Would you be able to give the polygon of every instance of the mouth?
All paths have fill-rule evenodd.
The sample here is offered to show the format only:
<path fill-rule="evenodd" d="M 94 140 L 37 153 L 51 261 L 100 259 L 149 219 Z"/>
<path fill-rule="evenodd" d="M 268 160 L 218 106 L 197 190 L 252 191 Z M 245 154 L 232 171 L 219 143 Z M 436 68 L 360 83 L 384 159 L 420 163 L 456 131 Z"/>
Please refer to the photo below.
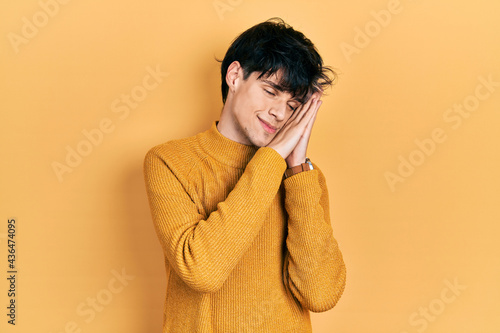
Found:
<path fill-rule="evenodd" d="M 260 121 L 262 126 L 266 131 L 267 132 L 271 134 L 275 133 L 277 130 L 277 128 L 271 125 L 265 121 L 258 117 L 259 121 Z"/>

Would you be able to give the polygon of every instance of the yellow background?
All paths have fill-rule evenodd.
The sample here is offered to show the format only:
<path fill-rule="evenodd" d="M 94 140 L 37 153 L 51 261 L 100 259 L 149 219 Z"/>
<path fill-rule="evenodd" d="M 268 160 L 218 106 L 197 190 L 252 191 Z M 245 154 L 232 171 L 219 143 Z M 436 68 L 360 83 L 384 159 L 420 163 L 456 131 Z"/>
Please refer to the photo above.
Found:
<path fill-rule="evenodd" d="M 161 249 L 153 229 L 142 176 L 142 160 L 148 148 L 171 139 L 190 136 L 208 128 L 221 111 L 219 63 L 213 57 L 222 58 L 232 39 L 250 26 L 277 15 L 312 39 L 326 62 L 341 73 L 337 85 L 324 97 L 307 154 L 326 174 L 330 193 L 332 224 L 348 267 L 347 290 L 334 310 L 312 316 L 314 332 L 369 333 L 441 332 L 446 333 L 500 333 L 500 263 L 499 156 L 500 86 L 479 87 L 481 78 L 500 83 L 500 4 L 496 1 L 419 0 L 321 1 L 129 1 L 65 0 L 65 4 L 47 0 L 25 0 L 0 4 L 1 184 L 0 266 L 3 270 L 0 286 L 1 332 L 160 332 L 166 280 Z M 7 325 L 7 219 L 16 217 L 17 243 L 17 326 Z M 87 149 L 88 154 L 59 180 L 53 167 L 54 162 L 65 164 L 67 148 L 85 147 L 83 131 L 91 131 L 107 120 L 113 129 Z M 167 73 L 128 114 L 113 112 L 112 104 L 124 94 L 139 93 L 148 69 Z M 453 106 L 474 101 L 477 87 L 482 97 L 477 108 L 456 127 L 445 119 Z M 411 154 L 420 164 L 391 188 L 386 178 L 387 171 L 397 175 L 400 158 L 408 160 Z M 447 137 L 425 156 L 414 141 L 427 142 L 436 127 Z M 129 280 L 117 281 L 115 274 L 125 271 Z M 36 22 L 40 27 L 30 31 L 24 24 Z M 101 307 L 91 308 L 92 299 L 97 299 Z M 462 285 L 454 294 L 449 284 Z M 52 15 L 43 14 L 44 5 Z"/>

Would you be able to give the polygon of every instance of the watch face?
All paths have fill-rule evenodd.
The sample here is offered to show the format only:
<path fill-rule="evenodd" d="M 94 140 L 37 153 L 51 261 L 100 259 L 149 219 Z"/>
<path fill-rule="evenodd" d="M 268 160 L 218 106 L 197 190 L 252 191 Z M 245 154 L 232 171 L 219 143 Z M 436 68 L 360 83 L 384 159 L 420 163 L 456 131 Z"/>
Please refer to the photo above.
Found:
<path fill-rule="evenodd" d="M 309 158 L 306 158 L 306 162 L 309 166 L 310 170 L 313 170 L 314 169 L 312 164 Z"/>

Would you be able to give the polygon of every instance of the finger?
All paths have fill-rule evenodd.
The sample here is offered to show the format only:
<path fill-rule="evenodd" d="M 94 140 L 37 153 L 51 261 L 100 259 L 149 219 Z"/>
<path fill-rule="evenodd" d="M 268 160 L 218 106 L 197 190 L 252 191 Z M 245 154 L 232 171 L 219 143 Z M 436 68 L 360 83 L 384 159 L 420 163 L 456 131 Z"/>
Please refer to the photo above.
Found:
<path fill-rule="evenodd" d="M 306 101 L 308 101 L 314 97 L 318 97 L 320 98 L 323 91 L 318 87 L 314 87 L 314 88 L 309 90 L 306 97 Z"/>
<path fill-rule="evenodd" d="M 308 143 L 311 135 L 313 126 L 315 122 L 319 108 L 319 107 L 322 103 L 320 100 L 318 107 L 313 110 L 310 112 L 312 115 L 308 121 L 303 133 L 303 135 L 306 139 L 307 144 Z"/>
<path fill-rule="evenodd" d="M 323 91 L 321 90 L 317 90 L 311 95 L 311 99 L 312 98 L 320 99 L 322 97 Z"/>
<path fill-rule="evenodd" d="M 307 103 L 300 104 L 290 117 L 287 122 L 287 123 L 292 122 L 300 116 L 300 118 L 302 114 L 304 109 L 308 107 L 308 103 L 306 102 Z"/>
<path fill-rule="evenodd" d="M 318 105 L 314 112 L 312 117 L 307 125 L 306 130 L 307 131 L 311 132 L 312 130 L 313 124 L 314 124 L 320 107 L 322 103 L 322 101 L 320 101 L 319 100 Z"/>
<path fill-rule="evenodd" d="M 316 100 L 310 105 L 310 109 L 308 110 L 306 119 L 308 124 L 311 119 L 311 118 L 315 116 L 318 110 L 322 103 L 322 101 L 318 99 L 314 99 Z"/>
<path fill-rule="evenodd" d="M 309 108 L 310 107 L 316 103 L 321 100 L 322 95 L 322 91 L 315 91 L 317 92 L 313 93 L 311 97 L 308 101 L 308 102 L 312 102 L 309 104 Z"/>
<path fill-rule="evenodd" d="M 322 94 L 322 91 L 318 91 L 314 93 L 310 96 L 310 97 L 306 102 L 306 103 L 300 105 L 297 109 L 287 121 L 283 127 L 284 127 L 288 124 L 291 124 L 288 126 L 292 126 L 291 123 L 300 123 L 304 116 L 309 113 L 309 112 L 312 108 L 316 107 L 315 105 L 319 100 Z"/>
<path fill-rule="evenodd" d="M 315 97 L 318 95 L 313 94 L 305 104 L 303 104 L 301 110 L 300 110 L 295 118 L 296 120 L 300 121 L 309 111 L 313 105 L 317 102 L 317 98 Z"/>

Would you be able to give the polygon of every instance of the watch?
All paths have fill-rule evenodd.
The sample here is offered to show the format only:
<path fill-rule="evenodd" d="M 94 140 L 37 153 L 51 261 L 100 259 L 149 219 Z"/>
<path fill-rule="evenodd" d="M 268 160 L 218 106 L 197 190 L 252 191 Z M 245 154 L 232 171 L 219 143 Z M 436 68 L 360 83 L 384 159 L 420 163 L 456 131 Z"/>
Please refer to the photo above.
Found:
<path fill-rule="evenodd" d="M 291 168 L 286 169 L 284 176 L 285 179 L 291 176 L 301 172 L 306 171 L 312 170 L 314 169 L 312 164 L 309 158 L 306 158 L 306 162 Z"/>

